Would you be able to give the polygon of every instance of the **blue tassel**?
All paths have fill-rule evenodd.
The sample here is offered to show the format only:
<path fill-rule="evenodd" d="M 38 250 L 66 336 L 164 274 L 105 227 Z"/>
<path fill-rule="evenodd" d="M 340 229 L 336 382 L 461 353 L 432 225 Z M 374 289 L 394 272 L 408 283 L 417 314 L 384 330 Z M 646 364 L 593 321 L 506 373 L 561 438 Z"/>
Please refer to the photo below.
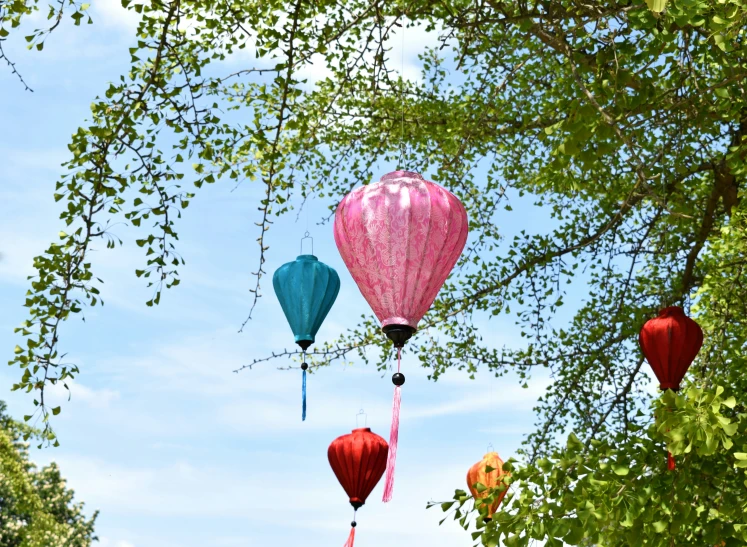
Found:
<path fill-rule="evenodd" d="M 306 370 L 303 370 L 302 385 L 302 420 L 305 421 L 306 417 L 306 405 L 307 407 L 306 400 L 306 377 L 307 375 Z"/>

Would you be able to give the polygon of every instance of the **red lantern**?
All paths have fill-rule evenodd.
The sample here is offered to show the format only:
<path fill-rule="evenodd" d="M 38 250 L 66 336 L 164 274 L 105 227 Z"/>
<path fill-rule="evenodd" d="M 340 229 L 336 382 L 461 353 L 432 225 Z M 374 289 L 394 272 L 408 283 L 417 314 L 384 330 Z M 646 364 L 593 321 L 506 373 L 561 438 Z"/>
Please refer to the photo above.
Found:
<path fill-rule="evenodd" d="M 343 435 L 334 440 L 328 448 L 328 459 L 334 473 L 347 494 L 355 512 L 351 530 L 348 540 L 344 547 L 353 547 L 356 527 L 355 514 L 360 507 L 365 504 L 366 499 L 380 480 L 387 466 L 388 444 L 384 439 L 367 428 L 354 429 L 350 434 Z"/>
<path fill-rule="evenodd" d="M 639 342 L 643 353 L 653 370 L 660 383 L 661 390 L 671 389 L 675 391 L 679 390 L 681 382 L 700 349 L 703 342 L 703 332 L 697 323 L 685 315 L 683 309 L 677 306 L 672 306 L 659 311 L 659 316 L 646 322 L 640 331 Z M 672 455 L 668 452 L 667 466 L 670 471 L 675 469 L 675 461 Z"/>
<path fill-rule="evenodd" d="M 646 322 L 640 332 L 639 341 L 643 353 L 653 370 L 660 383 L 661 390 L 671 389 L 677 391 L 680 387 L 681 382 L 700 349 L 703 342 L 703 332 L 697 323 L 685 315 L 683 309 L 677 306 L 672 306 L 659 311 L 659 316 Z"/>

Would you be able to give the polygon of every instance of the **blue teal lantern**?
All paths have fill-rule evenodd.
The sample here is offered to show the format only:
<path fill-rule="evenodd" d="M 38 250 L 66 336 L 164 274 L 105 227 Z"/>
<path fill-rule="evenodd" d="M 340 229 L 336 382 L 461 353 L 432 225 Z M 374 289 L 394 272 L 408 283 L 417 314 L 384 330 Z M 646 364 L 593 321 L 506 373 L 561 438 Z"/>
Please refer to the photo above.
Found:
<path fill-rule="evenodd" d="M 306 361 L 306 352 L 309 346 L 314 343 L 316 335 L 337 297 L 340 286 L 339 276 L 334 269 L 321 262 L 312 254 L 301 254 L 295 261 L 284 264 L 273 274 L 273 287 L 297 343 L 303 351 L 302 372 L 302 420 L 306 419 L 306 372 L 308 368 Z"/>

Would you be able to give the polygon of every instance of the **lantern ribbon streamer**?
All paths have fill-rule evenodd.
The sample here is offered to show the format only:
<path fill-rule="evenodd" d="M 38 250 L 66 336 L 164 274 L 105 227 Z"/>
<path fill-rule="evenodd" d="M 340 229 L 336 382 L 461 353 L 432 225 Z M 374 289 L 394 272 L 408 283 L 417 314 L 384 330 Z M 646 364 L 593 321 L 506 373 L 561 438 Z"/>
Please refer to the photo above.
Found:
<path fill-rule="evenodd" d="M 669 471 L 671 471 L 675 470 L 676 466 L 675 460 L 673 456 L 670 451 L 667 451 L 667 467 Z M 671 413 L 671 410 L 668 411 Z M 667 429 L 668 433 L 669 429 Z"/>
<path fill-rule="evenodd" d="M 302 372 L 302 421 L 305 421 L 306 417 L 307 403 L 307 390 L 306 386 L 307 378 L 307 371 L 304 369 Z M 305 363 L 306 354 L 304 351 L 303 356 L 303 363 Z"/>
<path fill-rule="evenodd" d="M 355 527 L 351 527 L 351 530 L 348 539 L 344 545 L 343 547 L 354 547 L 355 531 Z"/>
<path fill-rule="evenodd" d="M 401 386 L 395 386 L 393 403 L 392 420 L 390 434 L 388 458 L 387 459 L 387 467 L 384 492 L 383 497 L 383 502 L 389 502 L 392 498 L 398 440 L 399 419 L 401 400 Z M 400 372 L 401 358 L 401 348 L 398 348 L 398 372 Z"/>

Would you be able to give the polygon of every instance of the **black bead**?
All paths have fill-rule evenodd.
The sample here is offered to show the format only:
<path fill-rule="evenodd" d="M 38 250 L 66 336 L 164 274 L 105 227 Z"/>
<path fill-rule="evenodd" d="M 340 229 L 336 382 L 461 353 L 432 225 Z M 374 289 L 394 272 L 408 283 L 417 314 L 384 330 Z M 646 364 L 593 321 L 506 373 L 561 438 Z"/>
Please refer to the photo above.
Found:
<path fill-rule="evenodd" d="M 351 525 L 354 529 L 357 525 L 356 521 L 352 521 L 351 524 Z"/>
<path fill-rule="evenodd" d="M 305 371 L 306 370 L 308 369 L 308 365 L 307 363 L 303 363 L 301 366 L 301 369 Z"/>
<path fill-rule="evenodd" d="M 395 373 L 392 377 L 392 381 L 395 386 L 402 386 L 405 382 L 405 375 L 399 372 Z"/>

